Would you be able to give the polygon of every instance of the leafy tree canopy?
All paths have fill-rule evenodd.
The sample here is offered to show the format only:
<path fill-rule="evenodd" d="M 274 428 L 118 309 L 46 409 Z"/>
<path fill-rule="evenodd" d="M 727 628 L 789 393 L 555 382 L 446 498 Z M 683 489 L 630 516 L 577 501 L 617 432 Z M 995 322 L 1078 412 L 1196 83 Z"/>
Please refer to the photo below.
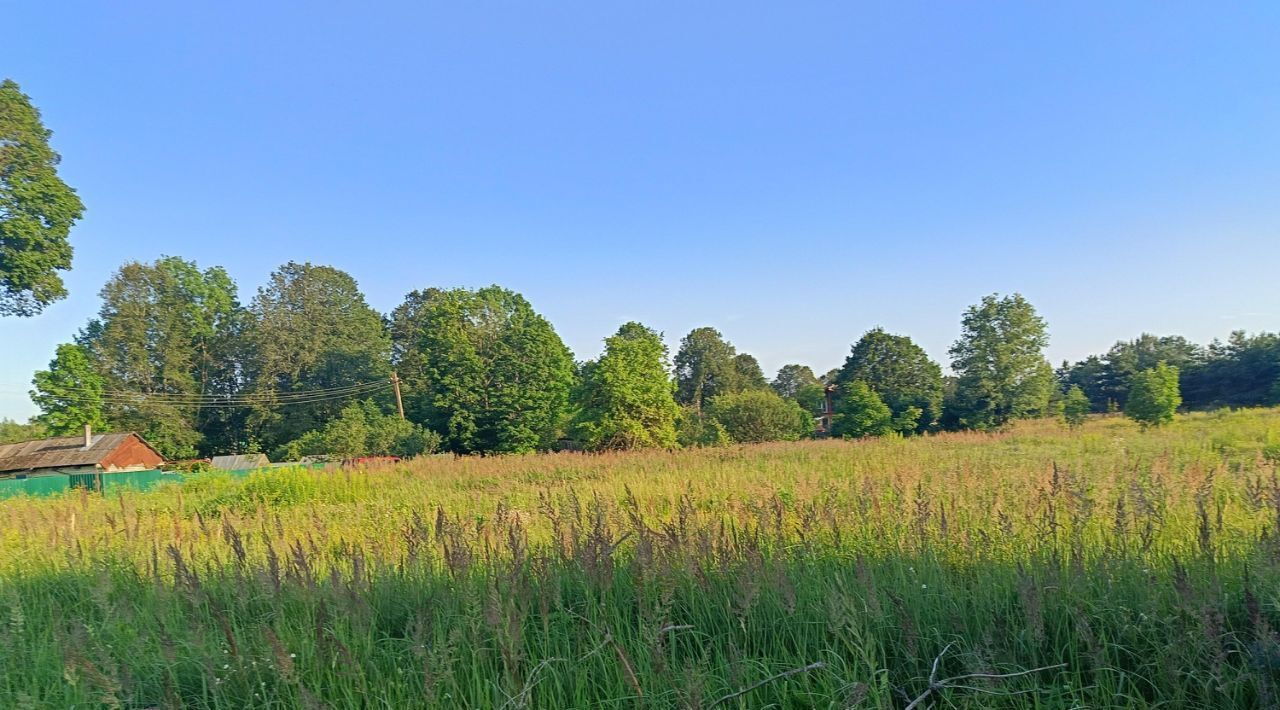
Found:
<path fill-rule="evenodd" d="M 99 431 L 106 428 L 103 397 L 104 378 L 91 361 L 86 348 L 77 344 L 61 344 L 47 370 L 37 372 L 33 379 L 34 389 L 31 393 L 32 400 L 42 411 L 35 419 L 50 436 L 64 436 L 77 434 L 86 424 Z"/>
<path fill-rule="evenodd" d="M 731 391 L 759 390 L 768 389 L 768 382 L 757 359 L 752 355 L 745 353 L 738 353 L 733 360 L 735 378 Z"/>
<path fill-rule="evenodd" d="M 723 426 L 707 411 L 699 410 L 690 405 L 683 405 L 680 409 L 676 424 L 677 432 L 677 441 L 680 447 L 698 447 L 721 446 L 732 443 L 732 439 Z"/>
<path fill-rule="evenodd" d="M 21 423 L 6 418 L 0 420 L 0 444 L 14 443 L 41 439 L 47 437 L 48 433 L 42 425 L 37 422 Z"/>
<path fill-rule="evenodd" d="M 97 317 L 82 330 L 75 344 L 61 346 L 49 370 L 35 374 L 33 397 L 44 413 L 39 418 L 52 431 L 72 433 L 88 422 L 102 428 L 139 432 L 168 458 L 189 458 L 197 454 L 206 430 L 217 420 L 215 411 L 192 406 L 191 397 L 222 392 L 225 387 L 233 387 L 235 327 L 240 311 L 234 284 L 222 268 L 199 269 L 196 264 L 174 257 L 164 257 L 150 264 L 133 262 L 123 265 L 101 291 L 102 303 Z"/>
<path fill-rule="evenodd" d="M 719 331 L 709 327 L 695 328 L 683 338 L 675 359 L 676 396 L 679 403 L 701 409 L 712 397 L 739 389 L 738 384 L 740 377 L 737 363 L 735 363 L 736 349 L 723 338 Z"/>
<path fill-rule="evenodd" d="M 915 430 L 922 432 L 935 424 L 941 415 L 943 395 L 943 380 L 940 366 L 929 358 L 926 352 L 906 336 L 888 334 L 883 329 L 877 328 L 866 333 L 854 346 L 835 380 L 835 384 L 842 388 L 855 381 L 865 382 L 890 409 L 895 417 L 905 415 L 911 407 L 919 410 Z"/>
<path fill-rule="evenodd" d="M 5 79 L 0 85 L 0 315 L 32 316 L 38 314 L 48 305 L 67 296 L 60 272 L 71 268 L 73 250 L 68 239 L 71 226 L 82 217 L 84 207 L 79 197 L 56 173 L 61 157 L 48 145 L 52 132 L 43 126 L 39 112 L 15 82 Z"/>
<path fill-rule="evenodd" d="M 391 317 L 398 362 L 405 363 L 405 394 L 412 418 L 443 434 L 447 448 L 460 452 L 526 452 L 553 447 L 569 414 L 568 399 L 575 378 L 572 356 L 551 325 L 521 295 L 496 286 L 478 289 L 431 290 L 411 293 Z"/>
<path fill-rule="evenodd" d="M 677 443 L 676 421 L 679 413 L 668 372 L 668 351 L 658 333 L 638 323 L 632 322 L 623 325 L 616 334 L 605 340 L 605 350 L 600 359 L 584 365 L 581 384 L 576 397 L 579 408 L 575 429 L 585 445 L 592 449 L 673 448 Z"/>
<path fill-rule="evenodd" d="M 1026 299 L 1019 294 L 1002 298 L 992 294 L 967 310 L 962 319 L 962 335 L 951 348 L 952 368 L 957 375 L 954 403 L 956 419 L 961 426 L 982 429 L 1002 426 L 1012 419 L 1039 415 L 1047 410 L 1054 383 L 1053 372 L 1042 353 L 1049 341 L 1045 322 Z"/>
<path fill-rule="evenodd" d="M 785 398 L 796 399 L 803 388 L 819 384 L 819 381 L 810 367 L 798 364 L 788 364 L 780 368 L 774 379 L 770 384 L 776 393 Z"/>
<path fill-rule="evenodd" d="M 291 441 L 337 417 L 349 401 L 341 397 L 295 398 L 287 404 L 273 397 L 345 387 L 384 380 L 390 376 L 391 343 L 380 314 L 369 306 L 351 275 L 332 267 L 289 262 L 272 273 L 266 286 L 260 288 L 249 308 L 250 319 L 244 337 L 246 388 L 264 401 L 251 412 L 247 426 L 260 434 L 262 447 L 269 449 Z"/>

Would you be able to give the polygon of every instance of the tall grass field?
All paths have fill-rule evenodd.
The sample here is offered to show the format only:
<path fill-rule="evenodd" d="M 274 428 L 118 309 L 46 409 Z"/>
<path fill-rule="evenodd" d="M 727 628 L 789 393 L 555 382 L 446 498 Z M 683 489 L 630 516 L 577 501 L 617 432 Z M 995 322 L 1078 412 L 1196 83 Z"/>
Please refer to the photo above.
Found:
<path fill-rule="evenodd" d="M 1097 418 L 1075 431 L 1049 421 L 1024 422 L 1007 431 L 868 441 L 818 441 L 672 452 L 477 458 L 427 458 L 391 467 L 336 472 L 277 470 L 235 480 L 210 474 L 143 493 L 11 499 L 0 503 L 0 708 L 1254 708 L 1280 705 L 1280 409 L 1185 415 L 1169 426 L 1145 430 L 1119 418 Z"/>

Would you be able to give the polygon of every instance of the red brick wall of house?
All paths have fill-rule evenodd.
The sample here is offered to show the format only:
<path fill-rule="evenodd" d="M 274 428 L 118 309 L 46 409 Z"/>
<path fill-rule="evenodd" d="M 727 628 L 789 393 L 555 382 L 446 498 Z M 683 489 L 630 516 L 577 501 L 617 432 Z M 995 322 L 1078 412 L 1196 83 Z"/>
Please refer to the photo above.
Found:
<path fill-rule="evenodd" d="M 140 466 L 147 469 L 154 469 L 164 463 L 164 459 L 135 435 L 129 437 L 119 446 L 102 460 L 100 465 L 105 470 L 129 468 Z"/>

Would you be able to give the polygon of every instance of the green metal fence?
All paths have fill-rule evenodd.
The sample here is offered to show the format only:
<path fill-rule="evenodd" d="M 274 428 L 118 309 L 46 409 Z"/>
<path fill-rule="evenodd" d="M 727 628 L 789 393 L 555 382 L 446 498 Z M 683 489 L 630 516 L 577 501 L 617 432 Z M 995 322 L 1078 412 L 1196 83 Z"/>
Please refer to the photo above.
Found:
<path fill-rule="evenodd" d="M 0 480 L 0 498 L 6 498 L 21 495 L 43 496 L 59 494 L 68 490 L 70 486 L 70 475 L 57 474 L 23 479 L 10 479 Z"/>
<path fill-rule="evenodd" d="M 21 479 L 0 479 L 0 500 L 22 495 L 37 496 L 50 496 L 81 488 L 105 494 L 119 493 L 127 491 L 144 491 L 167 482 L 181 483 L 189 475 L 210 475 L 154 470 L 144 471 L 39 475 Z M 252 469 L 216 471 L 212 473 L 243 477 L 258 471 L 267 471 L 287 466 L 274 465 L 269 467 Z M 325 465 L 300 464 L 292 467 L 317 468 Z"/>

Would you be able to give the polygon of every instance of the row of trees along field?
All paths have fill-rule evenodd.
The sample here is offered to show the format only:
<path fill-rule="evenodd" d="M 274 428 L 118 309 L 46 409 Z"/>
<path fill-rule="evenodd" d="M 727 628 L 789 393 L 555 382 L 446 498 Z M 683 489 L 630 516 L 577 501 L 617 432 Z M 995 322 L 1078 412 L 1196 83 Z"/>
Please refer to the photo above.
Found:
<path fill-rule="evenodd" d="M 855 342 L 843 366 L 818 377 L 809 366 L 788 363 L 769 382 L 754 356 L 738 352 L 714 327 L 697 328 L 685 336 L 672 359 L 658 331 L 630 322 L 610 336 L 599 359 L 578 363 L 550 324 L 521 295 L 502 288 L 415 290 L 386 318 L 369 306 L 352 276 L 332 267 L 290 263 L 278 268 L 246 307 L 239 302 L 235 285 L 225 271 L 166 256 L 151 264 L 126 263 L 103 288 L 100 312 L 34 378 L 33 398 L 42 411 L 34 424 L 55 435 L 78 432 L 83 425 L 138 431 L 170 457 L 262 450 L 284 459 L 311 454 L 345 455 L 525 452 L 566 447 L 592 450 L 687 446 L 797 439 L 812 435 L 829 387 L 835 400 L 832 435 L 854 437 L 1000 427 L 1013 419 L 1060 414 L 1073 423 L 1091 411 L 1124 409 L 1147 423 L 1160 424 L 1181 401 L 1188 407 L 1271 404 L 1280 401 L 1280 336 L 1240 334 L 1202 349 L 1182 339 L 1145 336 L 1055 372 L 1042 355 L 1049 339 L 1045 322 L 1022 296 L 989 296 L 963 313 L 961 336 L 950 350 L 952 377 L 908 337 L 874 329 Z M 406 421 L 397 417 L 389 383 L 394 370 L 402 381 Z"/>
<path fill-rule="evenodd" d="M 843 436 L 923 433 L 934 429 L 995 428 L 1012 419 L 1058 413 L 1074 423 L 1090 412 L 1124 411 L 1149 424 L 1167 420 L 1172 407 L 1255 406 L 1280 402 L 1280 334 L 1237 334 L 1203 348 L 1180 337 L 1144 336 L 1053 372 L 1043 356 L 1048 337 L 1044 322 L 1021 296 L 987 298 L 964 314 L 962 335 L 951 350 L 951 378 L 907 337 L 874 329 L 857 341 L 843 366 L 819 378 L 807 365 L 786 364 L 770 384 L 753 356 L 736 351 L 713 327 L 696 328 L 684 338 L 672 364 L 658 334 L 641 324 L 629 323 L 608 339 L 601 359 L 578 364 L 548 323 L 520 295 L 498 288 L 414 291 L 387 319 L 368 306 L 352 277 L 334 268 L 290 263 L 278 269 L 246 308 L 226 271 L 165 257 L 152 264 L 127 263 L 103 289 L 100 314 L 58 351 L 48 370 L 35 374 L 33 397 L 43 412 L 30 426 L 0 420 L 0 440 L 79 431 L 83 425 L 140 431 L 170 457 L 261 449 L 290 457 L 316 453 L 522 452 L 569 445 L 594 449 L 656 447 L 792 439 L 810 435 L 831 386 L 837 409 L 830 433 Z M 69 231 L 85 210 L 77 194 L 56 174 L 60 159 L 36 108 L 13 80 L 0 85 L 0 315 L 32 316 L 67 294 L 59 273 L 71 267 Z M 390 416 L 387 379 L 395 369 L 403 376 L 407 421 Z"/>

